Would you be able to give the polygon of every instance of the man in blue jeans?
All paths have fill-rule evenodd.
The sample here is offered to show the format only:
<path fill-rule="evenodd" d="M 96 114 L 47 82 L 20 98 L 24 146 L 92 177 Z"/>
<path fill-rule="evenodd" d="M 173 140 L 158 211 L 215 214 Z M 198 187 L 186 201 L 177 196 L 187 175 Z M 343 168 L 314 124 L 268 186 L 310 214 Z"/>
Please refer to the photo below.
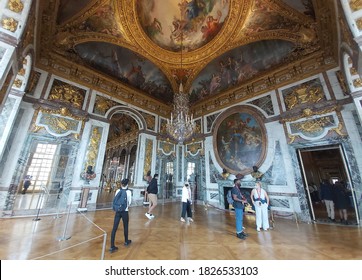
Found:
<path fill-rule="evenodd" d="M 246 199 L 242 194 L 240 188 L 241 184 L 239 179 L 235 178 L 237 179 L 234 179 L 234 186 L 231 191 L 233 199 L 234 200 L 233 205 L 235 209 L 236 229 L 236 236 L 241 239 L 243 240 L 249 235 L 243 231 L 243 223 L 244 207 L 244 203 L 248 202 L 247 201 Z"/>

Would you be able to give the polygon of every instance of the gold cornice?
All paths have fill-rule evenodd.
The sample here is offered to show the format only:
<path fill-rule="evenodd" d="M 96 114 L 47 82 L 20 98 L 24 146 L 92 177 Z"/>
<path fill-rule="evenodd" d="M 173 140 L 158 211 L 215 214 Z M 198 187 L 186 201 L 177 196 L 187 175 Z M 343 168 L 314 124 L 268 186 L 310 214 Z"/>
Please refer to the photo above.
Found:
<path fill-rule="evenodd" d="M 61 56 L 53 53 L 49 55 L 49 58 L 43 59 L 35 66 L 42 69 L 66 79 L 87 87 L 91 89 L 97 90 L 126 103 L 131 104 L 139 108 L 141 108 L 164 117 L 169 117 L 172 108 L 148 96 L 137 90 L 124 85 L 120 82 L 114 80 L 105 75 L 73 62 L 71 62 Z"/>
<path fill-rule="evenodd" d="M 226 91 L 221 94 L 214 97 L 197 103 L 192 106 L 191 110 L 195 117 L 199 117 L 233 105 L 240 102 L 257 96 L 264 93 L 275 90 L 275 89 L 301 80 L 302 79 L 333 68 L 338 64 L 333 59 L 329 58 L 330 59 L 324 58 L 324 52 L 320 51 L 303 60 L 292 63 L 282 68 L 258 77 L 244 84 L 240 87 L 231 89 Z"/>

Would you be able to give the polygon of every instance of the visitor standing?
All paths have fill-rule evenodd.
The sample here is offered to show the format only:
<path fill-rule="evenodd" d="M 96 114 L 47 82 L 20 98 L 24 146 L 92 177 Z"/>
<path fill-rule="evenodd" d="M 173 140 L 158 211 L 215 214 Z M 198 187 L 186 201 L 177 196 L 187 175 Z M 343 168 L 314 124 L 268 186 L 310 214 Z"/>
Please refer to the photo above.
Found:
<path fill-rule="evenodd" d="M 153 213 L 152 213 L 155 208 L 157 205 L 158 184 L 158 176 L 160 176 L 156 173 L 154 175 L 147 188 L 147 192 L 149 201 L 149 208 L 147 213 L 145 213 L 145 214 L 148 219 L 152 219 L 155 217 Z"/>
<path fill-rule="evenodd" d="M 191 207 L 192 201 L 192 197 L 190 185 L 187 183 L 185 183 L 182 190 L 182 203 L 181 222 L 186 222 L 186 212 L 187 214 L 188 220 L 193 223 Z"/>
<path fill-rule="evenodd" d="M 115 240 L 116 232 L 118 228 L 121 218 L 123 222 L 124 234 L 124 239 L 125 241 L 123 245 L 128 246 L 132 241 L 128 239 L 129 212 L 128 210 L 130 203 L 131 205 L 132 198 L 132 194 L 130 190 L 128 188 L 128 184 L 129 180 L 124 178 L 121 182 L 121 188 L 116 191 L 115 198 L 117 198 L 117 195 L 122 198 L 122 193 L 123 191 L 126 196 L 126 202 L 125 200 L 126 205 L 122 207 L 122 202 L 119 206 L 121 207 L 118 209 L 114 209 L 115 213 L 113 227 L 111 234 L 111 246 L 109 250 L 112 253 L 118 250 L 118 247 L 115 246 Z"/>
<path fill-rule="evenodd" d="M 255 182 L 255 187 L 252 191 L 250 196 L 255 209 L 256 223 L 256 230 L 259 232 L 262 227 L 264 230 L 268 230 L 269 228 L 268 205 L 269 207 L 269 197 L 267 193 L 261 186 L 262 185 L 260 181 Z"/>
<path fill-rule="evenodd" d="M 240 180 L 236 178 L 235 180 L 234 178 L 234 186 L 231 191 L 232 196 L 234 201 L 233 204 L 235 211 L 236 231 L 236 236 L 239 238 L 244 240 L 248 235 L 248 234 L 243 231 L 243 225 L 244 207 L 244 203 L 248 203 L 247 202 L 246 198 L 242 195 L 240 187 L 241 185 Z"/>

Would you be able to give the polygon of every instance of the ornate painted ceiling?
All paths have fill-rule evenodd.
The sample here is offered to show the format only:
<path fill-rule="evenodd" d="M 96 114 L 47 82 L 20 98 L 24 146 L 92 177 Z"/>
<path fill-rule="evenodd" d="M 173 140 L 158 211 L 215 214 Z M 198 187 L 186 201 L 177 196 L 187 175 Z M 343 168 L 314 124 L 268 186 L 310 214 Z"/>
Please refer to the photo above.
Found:
<path fill-rule="evenodd" d="M 337 36 L 333 1 L 289 0 L 105 0 L 98 1 L 89 0 L 40 1 L 38 32 L 37 66 L 80 83 L 100 90 L 105 93 L 132 103 L 138 100 L 146 100 L 148 105 L 153 103 L 158 105 L 151 108 L 171 107 L 173 92 L 177 91 L 181 80 L 186 92 L 190 94 L 191 109 L 200 115 L 220 104 L 220 100 L 231 98 L 235 101 L 260 94 L 271 88 L 335 66 L 337 61 L 336 40 Z"/>

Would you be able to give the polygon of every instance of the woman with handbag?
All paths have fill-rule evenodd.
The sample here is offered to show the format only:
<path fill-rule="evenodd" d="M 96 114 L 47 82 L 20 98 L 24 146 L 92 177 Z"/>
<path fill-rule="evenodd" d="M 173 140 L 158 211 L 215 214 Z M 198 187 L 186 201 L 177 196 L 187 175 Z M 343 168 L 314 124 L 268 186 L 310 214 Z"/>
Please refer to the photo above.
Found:
<path fill-rule="evenodd" d="M 265 230 L 268 230 L 269 228 L 268 205 L 269 207 L 269 197 L 267 193 L 261 186 L 262 185 L 260 181 L 257 181 L 254 188 L 251 193 L 251 200 L 253 205 L 255 209 L 256 221 L 256 229 L 259 233 L 261 227 Z"/>

